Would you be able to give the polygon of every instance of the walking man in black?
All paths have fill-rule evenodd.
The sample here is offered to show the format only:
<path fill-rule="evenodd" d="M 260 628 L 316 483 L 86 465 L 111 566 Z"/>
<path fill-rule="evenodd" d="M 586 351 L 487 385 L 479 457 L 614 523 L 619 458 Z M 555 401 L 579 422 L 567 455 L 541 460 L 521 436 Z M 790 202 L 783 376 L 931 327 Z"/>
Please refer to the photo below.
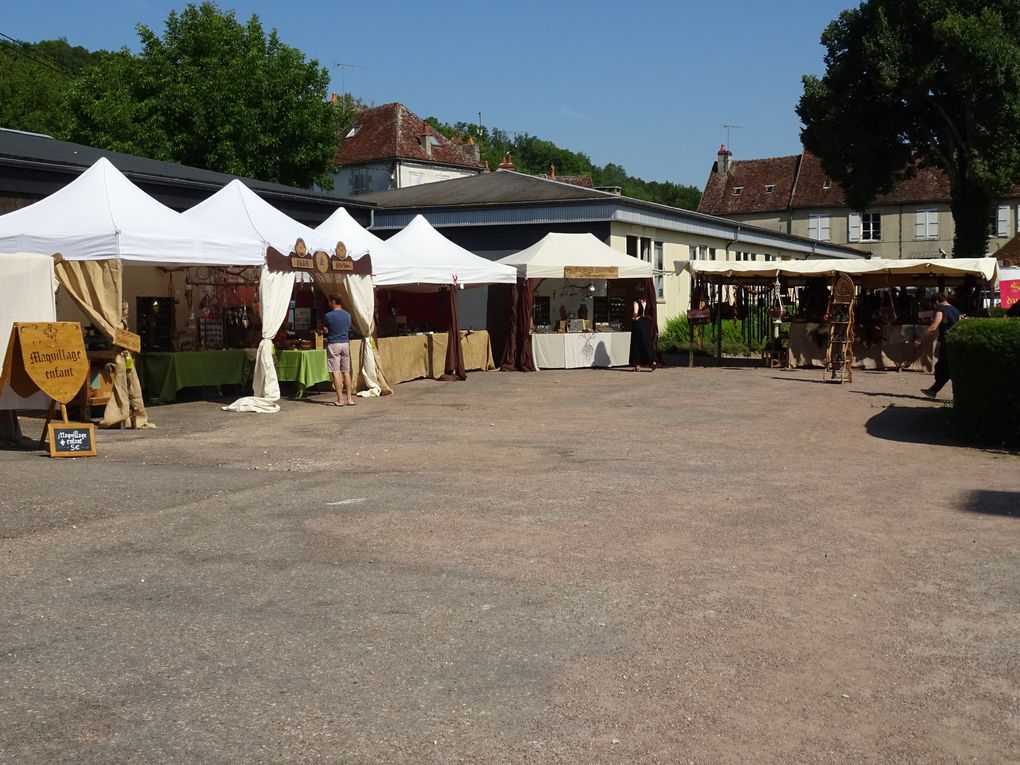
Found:
<path fill-rule="evenodd" d="M 933 320 L 920 337 L 914 341 L 914 347 L 920 347 L 928 337 L 938 332 L 939 340 L 937 352 L 938 356 L 934 368 L 934 383 L 930 388 L 922 389 L 922 393 L 929 398 L 934 399 L 942 388 L 950 378 L 948 351 L 946 341 L 946 334 L 961 318 L 961 312 L 949 303 L 944 293 L 938 293 L 935 297 L 936 306 Z"/>

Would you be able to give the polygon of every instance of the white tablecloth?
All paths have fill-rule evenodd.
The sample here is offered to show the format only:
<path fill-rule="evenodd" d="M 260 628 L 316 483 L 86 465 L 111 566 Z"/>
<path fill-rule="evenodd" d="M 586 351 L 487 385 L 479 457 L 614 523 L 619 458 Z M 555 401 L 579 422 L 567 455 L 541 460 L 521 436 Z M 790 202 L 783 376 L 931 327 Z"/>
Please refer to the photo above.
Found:
<path fill-rule="evenodd" d="M 602 333 L 561 333 L 535 334 L 531 336 L 534 359 L 537 368 L 574 368 L 624 366 L 629 365 L 631 335 L 628 331 Z"/>

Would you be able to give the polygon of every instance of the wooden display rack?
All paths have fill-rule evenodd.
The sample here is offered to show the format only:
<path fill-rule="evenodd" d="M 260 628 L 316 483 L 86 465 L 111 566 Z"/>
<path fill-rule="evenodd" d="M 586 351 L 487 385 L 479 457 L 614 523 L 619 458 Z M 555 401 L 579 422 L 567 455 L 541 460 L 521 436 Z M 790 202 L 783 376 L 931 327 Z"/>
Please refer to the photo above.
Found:
<path fill-rule="evenodd" d="M 856 296 L 856 288 L 850 276 L 843 274 L 838 277 L 833 287 L 830 305 L 829 340 L 827 348 L 823 379 L 827 382 L 843 383 L 852 381 L 854 311 Z"/>

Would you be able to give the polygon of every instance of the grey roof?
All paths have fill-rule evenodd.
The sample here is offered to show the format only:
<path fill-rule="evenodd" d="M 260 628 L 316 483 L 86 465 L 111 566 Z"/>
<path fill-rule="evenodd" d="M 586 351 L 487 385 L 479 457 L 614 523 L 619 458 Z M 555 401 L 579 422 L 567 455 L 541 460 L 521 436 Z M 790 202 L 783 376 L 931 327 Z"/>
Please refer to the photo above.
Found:
<path fill-rule="evenodd" d="M 356 201 L 319 191 L 304 189 L 127 154 L 59 140 L 43 135 L 0 128 L 0 164 L 7 167 L 58 171 L 65 173 L 80 174 L 101 157 L 105 157 L 132 181 L 207 190 L 209 194 L 213 193 L 238 177 L 250 188 L 263 196 L 339 205 L 369 206 L 360 200 Z"/>
<path fill-rule="evenodd" d="M 381 207 L 412 207 L 416 208 L 516 204 L 520 203 L 553 202 L 618 198 L 616 195 L 553 180 L 510 171 L 500 170 L 495 172 L 391 190 L 360 195 L 357 199 L 377 204 Z"/>
<path fill-rule="evenodd" d="M 404 228 L 419 212 L 436 228 L 475 226 L 577 224 L 615 221 L 725 240 L 734 245 L 745 244 L 817 256 L 855 259 L 868 257 L 867 253 L 849 247 L 807 239 L 711 215 L 571 185 L 545 178 L 508 171 L 491 173 L 364 195 L 357 197 L 380 205 L 373 213 L 373 230 L 383 231 Z"/>

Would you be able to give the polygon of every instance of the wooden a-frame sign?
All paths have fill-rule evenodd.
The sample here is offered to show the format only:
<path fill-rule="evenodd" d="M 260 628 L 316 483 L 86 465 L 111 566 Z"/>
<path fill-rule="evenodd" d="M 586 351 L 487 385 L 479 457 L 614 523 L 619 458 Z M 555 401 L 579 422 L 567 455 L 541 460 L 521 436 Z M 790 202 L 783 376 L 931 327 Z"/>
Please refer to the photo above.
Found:
<path fill-rule="evenodd" d="M 51 456 L 91 456 L 96 454 L 94 428 L 91 423 L 69 423 L 65 405 L 73 400 L 87 382 L 90 368 L 80 324 L 72 322 L 16 322 L 13 326 L 0 377 L 0 391 L 6 383 L 21 397 L 28 397 L 40 390 L 53 400 L 46 420 Z M 51 423 L 55 403 L 60 403 L 63 424 Z"/>

